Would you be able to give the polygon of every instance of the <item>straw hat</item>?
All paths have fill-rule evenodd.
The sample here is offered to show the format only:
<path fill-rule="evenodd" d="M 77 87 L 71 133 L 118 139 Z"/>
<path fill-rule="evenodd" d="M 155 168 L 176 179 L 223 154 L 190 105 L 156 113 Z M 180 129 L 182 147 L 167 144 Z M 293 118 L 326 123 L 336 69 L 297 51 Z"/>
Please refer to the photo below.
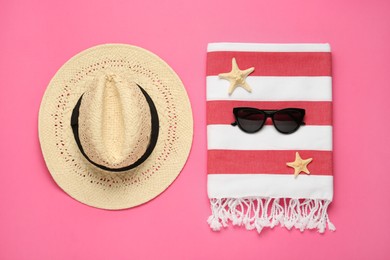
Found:
<path fill-rule="evenodd" d="M 165 62 L 155 55 L 139 47 L 120 44 L 108 44 L 94 47 L 81 52 L 62 66 L 51 81 L 44 95 L 39 112 L 39 137 L 43 154 L 48 168 L 55 181 L 64 191 L 77 200 L 90 206 L 107 209 L 121 209 L 133 207 L 149 201 L 163 192 L 176 178 L 185 164 L 192 144 L 193 128 L 192 114 L 189 100 L 183 84 L 175 73 Z"/>

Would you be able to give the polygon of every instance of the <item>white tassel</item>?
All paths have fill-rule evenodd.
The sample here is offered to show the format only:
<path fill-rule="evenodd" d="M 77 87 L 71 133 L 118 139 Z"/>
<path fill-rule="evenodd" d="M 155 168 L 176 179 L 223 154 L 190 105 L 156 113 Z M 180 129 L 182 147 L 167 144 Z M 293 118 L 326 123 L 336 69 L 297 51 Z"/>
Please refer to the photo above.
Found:
<path fill-rule="evenodd" d="M 222 225 L 219 220 L 218 213 L 221 209 L 219 205 L 220 205 L 219 200 L 217 199 L 211 199 L 210 202 L 211 204 L 212 214 L 208 219 L 207 221 L 213 231 L 218 231 L 221 229 Z"/>
<path fill-rule="evenodd" d="M 329 230 L 334 231 L 336 230 L 336 228 L 333 223 L 329 220 L 329 219 L 327 216 L 327 220 L 328 228 Z"/>
<path fill-rule="evenodd" d="M 215 216 L 210 216 L 207 221 L 213 231 L 219 231 L 221 229 L 222 225 L 218 219 L 219 218 L 213 217 Z"/>
<path fill-rule="evenodd" d="M 336 229 L 329 219 L 327 212 L 330 201 L 324 200 L 314 200 L 308 199 L 304 200 L 294 199 L 283 199 L 281 204 L 280 199 L 256 197 L 258 198 L 236 198 L 210 199 L 212 214 L 207 221 L 213 231 L 218 231 L 223 227 L 227 227 L 230 221 L 233 225 L 240 226 L 244 226 L 248 230 L 255 229 L 260 234 L 264 227 L 272 227 L 279 225 L 290 229 L 294 227 L 302 232 L 307 229 L 316 229 L 322 234 L 325 230 L 327 226 L 330 231 L 335 231 Z"/>

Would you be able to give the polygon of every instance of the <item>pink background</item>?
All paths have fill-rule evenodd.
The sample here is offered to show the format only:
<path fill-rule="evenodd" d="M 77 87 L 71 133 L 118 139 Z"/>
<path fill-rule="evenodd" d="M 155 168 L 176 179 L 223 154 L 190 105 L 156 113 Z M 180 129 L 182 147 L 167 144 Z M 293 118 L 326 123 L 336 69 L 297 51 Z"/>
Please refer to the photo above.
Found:
<path fill-rule="evenodd" d="M 180 0 L 140 1 L 111 0 L 101 1 L 38 1 L 0 0 L 0 259 L 287 259 L 390 259 L 390 173 L 389 169 L 390 149 L 389 75 L 390 65 L 390 0 L 327 1 L 261 1 L 257 0 L 223 1 L 198 0 L 193 2 Z M 206 222 L 210 212 L 206 191 L 205 68 L 207 43 L 220 41 L 247 42 L 328 42 L 332 45 L 334 72 L 334 142 L 335 200 L 328 211 L 338 231 L 321 235 L 314 232 L 288 231 L 284 229 L 264 230 L 261 235 L 238 228 L 230 228 L 218 233 L 211 232 Z M 41 98 L 50 79 L 64 62 L 77 53 L 94 45 L 113 42 L 137 45 L 150 50 L 164 59 L 174 68 L 185 84 L 192 104 L 195 123 L 194 142 L 188 162 L 178 179 L 168 190 L 152 202 L 133 209 L 113 212 L 88 207 L 70 198 L 53 182 L 42 158 L 37 134 L 37 117 Z"/>

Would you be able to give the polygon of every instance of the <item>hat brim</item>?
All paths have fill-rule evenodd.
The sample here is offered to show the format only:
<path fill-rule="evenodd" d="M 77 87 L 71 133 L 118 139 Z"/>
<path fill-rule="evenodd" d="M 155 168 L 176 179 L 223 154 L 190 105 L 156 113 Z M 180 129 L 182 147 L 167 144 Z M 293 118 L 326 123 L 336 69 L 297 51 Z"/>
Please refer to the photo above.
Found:
<path fill-rule="evenodd" d="M 174 71 L 161 58 L 150 52 L 138 47 L 122 44 L 107 44 L 90 48 L 74 56 L 59 69 L 49 84 L 41 103 L 39 114 L 39 136 L 42 152 L 47 166 L 53 178 L 60 187 L 73 198 L 83 203 L 94 207 L 106 209 L 121 209 L 133 207 L 145 203 L 159 195 L 174 181 L 181 171 L 188 157 L 191 147 L 193 135 L 193 121 L 190 103 L 185 89 L 181 81 Z M 89 163 L 81 153 L 74 139 L 70 123 L 72 110 L 80 97 L 86 90 L 85 83 L 101 71 L 108 71 L 118 73 L 141 85 L 153 100 L 158 112 L 160 129 L 158 140 L 155 148 L 147 160 L 136 168 L 121 173 L 105 171 Z"/>

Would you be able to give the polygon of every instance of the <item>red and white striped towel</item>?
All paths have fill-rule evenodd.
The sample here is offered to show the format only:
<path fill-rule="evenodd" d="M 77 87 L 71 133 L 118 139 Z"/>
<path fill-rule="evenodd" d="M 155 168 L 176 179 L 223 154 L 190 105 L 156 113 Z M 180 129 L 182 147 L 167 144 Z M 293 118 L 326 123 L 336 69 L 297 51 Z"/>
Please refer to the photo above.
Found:
<path fill-rule="evenodd" d="M 303 230 L 308 229 L 318 229 L 322 234 L 327 226 L 331 230 L 336 229 L 328 218 L 327 209 L 333 197 L 332 138 L 332 87 L 331 54 L 329 44 L 256 44 L 234 43 L 212 43 L 208 45 L 207 62 L 207 126 L 208 148 L 208 195 L 210 199 L 212 212 L 208 222 L 213 230 L 219 230 L 230 222 L 235 225 L 242 225 L 249 229 L 256 229 L 260 233 L 263 227 L 285 226 L 289 229 L 293 227 Z M 269 122 L 256 134 L 248 134 L 229 124 L 235 121 L 232 111 L 234 107 L 253 107 L 261 109 L 279 109 L 291 107 L 303 108 L 307 111 L 304 120 L 306 125 L 300 127 L 295 133 L 286 135 L 279 133 Z M 252 89 L 251 93 L 239 87 L 230 95 L 228 93 L 229 81 L 219 78 L 218 74 L 232 71 L 232 58 L 235 58 L 240 69 L 256 68 L 246 79 Z M 310 175 L 301 174 L 294 178 L 294 170 L 285 164 L 294 161 L 297 151 L 303 159 L 314 158 L 309 165 Z"/>

